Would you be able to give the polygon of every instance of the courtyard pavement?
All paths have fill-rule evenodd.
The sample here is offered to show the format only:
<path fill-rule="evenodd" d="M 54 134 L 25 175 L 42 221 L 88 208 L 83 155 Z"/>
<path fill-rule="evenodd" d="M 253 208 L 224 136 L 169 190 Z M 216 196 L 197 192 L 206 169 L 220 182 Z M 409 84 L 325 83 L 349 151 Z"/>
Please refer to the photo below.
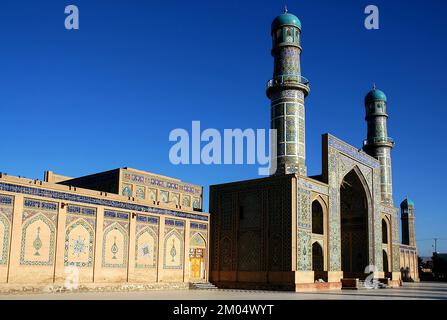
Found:
<path fill-rule="evenodd" d="M 422 282 L 424 283 L 406 283 L 401 287 L 396 289 L 356 290 L 337 290 L 313 292 L 302 293 L 250 290 L 177 290 L 145 291 L 115 292 L 94 292 L 48 293 L 0 295 L 0 300 L 19 300 L 23 299 L 32 300 L 322 300 L 429 300 L 447 300 L 447 283 Z"/>

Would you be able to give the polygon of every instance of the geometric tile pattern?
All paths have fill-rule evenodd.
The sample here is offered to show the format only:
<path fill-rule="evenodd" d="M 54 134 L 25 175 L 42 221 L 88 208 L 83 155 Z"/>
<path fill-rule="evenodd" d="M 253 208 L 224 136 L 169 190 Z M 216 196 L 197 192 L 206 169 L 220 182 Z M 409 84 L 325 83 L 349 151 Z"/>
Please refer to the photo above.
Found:
<path fill-rule="evenodd" d="M 87 268 L 93 267 L 93 258 L 94 252 L 95 234 L 94 230 L 91 224 L 82 218 L 78 218 L 75 222 L 72 223 L 67 221 L 66 227 L 64 255 L 64 266 L 89 267 Z M 79 233 L 74 233 L 78 229 L 83 229 L 85 234 L 87 234 L 88 238 L 78 236 Z M 80 260 L 79 257 L 87 254 L 87 259 Z M 70 256 L 70 251 L 72 253 Z"/>
<path fill-rule="evenodd" d="M 190 228 L 193 229 L 199 229 L 204 230 L 206 231 L 208 227 L 206 224 L 202 224 L 196 223 L 191 222 L 190 224 Z"/>
<path fill-rule="evenodd" d="M 208 227 L 206 224 L 195 223 L 191 222 L 190 225 L 190 247 L 204 247 L 204 249 L 207 245 Z"/>
<path fill-rule="evenodd" d="M 3 235 L 1 239 L 0 240 L 1 245 L 0 250 L 0 265 L 6 265 L 8 261 L 9 247 L 10 229 L 10 225 L 11 225 L 9 220 L 4 213 L 4 212 L 9 211 L 12 213 L 12 209 L 10 208 L 0 208 L 0 230 L 2 235 Z"/>
<path fill-rule="evenodd" d="M 158 245 L 159 223 L 159 219 L 156 217 L 138 214 L 136 219 L 137 223 L 136 225 L 135 250 L 135 268 L 140 268 L 147 269 L 156 268 L 158 261 Z"/>
<path fill-rule="evenodd" d="M 96 222 L 96 208 L 83 207 L 74 205 L 68 205 L 66 223 L 64 255 L 64 266 L 93 267 L 94 255 L 95 234 Z"/>
<path fill-rule="evenodd" d="M 165 226 L 163 258 L 163 269 L 177 269 L 181 270 L 183 268 L 184 254 L 184 232 L 185 225 L 183 221 L 169 219 L 165 219 Z"/>
<path fill-rule="evenodd" d="M 0 233 L 2 236 L 0 239 L 0 265 L 6 265 L 8 262 L 9 249 L 10 241 L 10 228 L 12 221 L 12 216 L 14 197 L 6 195 L 0 195 Z"/>
<path fill-rule="evenodd" d="M 156 268 L 158 263 L 158 225 L 144 224 L 140 223 L 138 226 L 136 235 L 135 240 L 135 268 L 148 269 Z"/>
<path fill-rule="evenodd" d="M 104 211 L 103 237 L 102 244 L 102 267 L 107 268 L 127 268 L 128 256 L 129 226 L 129 214 L 124 212 L 106 210 L 108 211 Z"/>
<path fill-rule="evenodd" d="M 297 191 L 297 211 L 298 215 L 297 220 L 297 265 L 297 269 L 301 271 L 312 271 L 312 245 L 311 241 L 312 223 L 311 200 L 311 192 L 308 190 L 300 188 L 298 182 Z M 298 181 L 300 180 L 298 177 Z"/>
<path fill-rule="evenodd" d="M 55 249 L 55 242 L 57 219 L 57 204 L 37 200 L 25 199 L 24 204 L 25 208 L 35 208 L 33 209 L 25 209 L 23 213 L 22 220 L 21 248 L 20 255 L 20 265 L 39 266 L 49 266 L 53 265 Z M 49 241 L 41 238 L 41 233 L 45 233 L 49 236 Z M 47 253 L 44 256 L 43 252 Z"/>

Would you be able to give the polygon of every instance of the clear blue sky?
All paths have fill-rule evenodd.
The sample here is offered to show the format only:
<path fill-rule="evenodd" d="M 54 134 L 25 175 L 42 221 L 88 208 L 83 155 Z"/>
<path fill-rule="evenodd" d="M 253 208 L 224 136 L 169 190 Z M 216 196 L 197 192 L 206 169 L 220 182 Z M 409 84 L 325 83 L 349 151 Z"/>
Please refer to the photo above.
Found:
<path fill-rule="evenodd" d="M 174 166 L 169 163 L 168 153 L 172 143 L 168 141 L 169 132 L 175 128 L 190 128 L 192 120 L 200 120 L 203 128 L 269 128 L 269 102 L 265 95 L 265 83 L 272 76 L 273 61 L 270 55 L 270 22 L 281 11 L 285 1 L 130 1 L 126 0 L 16 1 L 2 0 L 0 6 L 0 100 L 2 141 L 0 171 L 31 178 L 42 178 L 43 171 L 49 169 L 72 177 L 118 167 L 128 166 L 175 177 L 205 186 L 205 209 L 208 208 L 208 185 L 257 177 L 257 166 L 206 166 L 202 165 Z M 306 102 L 307 163 L 310 175 L 321 173 L 321 133 L 329 132 L 359 147 L 366 134 L 363 99 L 373 82 L 388 95 L 389 133 L 396 141 L 393 157 L 394 196 L 397 206 L 406 194 L 415 201 L 417 238 L 421 240 L 434 237 L 447 238 L 447 213 L 444 205 L 446 176 L 445 165 L 446 73 L 447 29 L 445 25 L 446 1 L 334 1 L 287 1 L 289 11 L 298 16 L 302 23 L 302 74 L 310 79 L 312 91 Z M 363 27 L 364 7 L 373 3 L 380 8 L 380 30 L 368 31 Z M 64 30 L 64 7 L 74 3 L 80 8 L 80 31 Z M 424 240 L 418 242 L 421 255 L 430 255 L 432 242 Z M 440 241 L 438 250 L 447 251 L 447 241 Z"/>

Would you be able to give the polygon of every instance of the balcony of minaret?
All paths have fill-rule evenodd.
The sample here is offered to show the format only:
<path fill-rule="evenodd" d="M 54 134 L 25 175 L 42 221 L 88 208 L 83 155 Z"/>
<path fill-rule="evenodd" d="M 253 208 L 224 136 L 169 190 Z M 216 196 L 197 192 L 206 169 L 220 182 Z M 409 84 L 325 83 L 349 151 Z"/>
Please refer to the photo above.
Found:
<path fill-rule="evenodd" d="M 280 75 L 275 77 L 267 82 L 267 94 L 270 99 L 271 92 L 279 90 L 294 89 L 303 91 L 305 96 L 309 95 L 310 90 L 309 81 L 304 77 L 300 75 Z"/>
<path fill-rule="evenodd" d="M 394 147 L 394 139 L 393 139 L 389 137 L 375 137 L 373 138 L 367 139 L 363 141 L 363 145 L 366 146 L 372 146 L 377 147 L 384 146 L 392 148 Z"/>

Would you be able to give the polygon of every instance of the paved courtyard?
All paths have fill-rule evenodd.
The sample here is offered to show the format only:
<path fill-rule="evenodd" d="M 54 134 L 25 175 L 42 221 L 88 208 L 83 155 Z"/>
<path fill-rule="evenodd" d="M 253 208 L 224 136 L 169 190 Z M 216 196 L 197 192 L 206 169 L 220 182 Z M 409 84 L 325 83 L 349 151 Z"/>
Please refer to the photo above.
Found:
<path fill-rule="evenodd" d="M 338 290 L 302 293 L 286 292 L 243 290 L 205 290 L 145 291 L 123 292 L 86 292 L 64 293 L 41 293 L 22 295 L 0 295 L 0 299 L 5 300 L 25 299 L 40 300 L 58 300 L 62 299 L 73 300 L 83 299 L 84 300 L 94 300 L 98 299 L 103 300 L 307 300 L 311 299 L 338 300 L 381 300 L 438 299 L 447 300 L 447 283 L 405 283 L 403 287 L 396 289 L 354 290 Z"/>

